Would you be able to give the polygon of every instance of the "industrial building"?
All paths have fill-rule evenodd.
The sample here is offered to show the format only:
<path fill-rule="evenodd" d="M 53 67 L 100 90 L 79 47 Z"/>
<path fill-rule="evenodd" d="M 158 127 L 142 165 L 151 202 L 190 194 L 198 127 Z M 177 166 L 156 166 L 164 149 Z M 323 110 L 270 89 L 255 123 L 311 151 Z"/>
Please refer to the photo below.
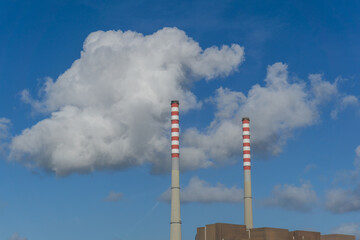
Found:
<path fill-rule="evenodd" d="M 304 231 L 297 230 L 295 231 L 289 231 L 288 229 L 272 228 L 268 227 L 260 228 L 253 228 L 252 202 L 251 185 L 251 166 L 250 143 L 250 119 L 246 117 L 242 119 L 243 141 L 243 159 L 244 181 L 244 221 L 245 225 L 241 225 L 220 223 L 212 224 L 197 228 L 197 232 L 195 240 L 355 240 L 355 236 L 351 235 L 333 234 L 325 235 L 321 235 L 320 232 Z"/>
<path fill-rule="evenodd" d="M 251 183 L 251 160 L 250 137 L 250 118 L 244 117 L 242 121 L 243 155 L 244 185 L 244 225 L 229 224 L 221 223 L 210 224 L 203 227 L 197 228 L 197 232 L 195 240 L 355 240 L 355 236 L 351 235 L 336 234 L 322 235 L 318 232 L 295 230 L 297 231 L 290 231 L 286 229 L 274 228 L 264 227 L 266 228 L 253 228 L 252 202 Z M 179 101 L 174 99 L 171 103 L 171 159 L 172 163 L 171 184 L 171 206 L 170 229 L 170 240 L 181 240 L 181 228 L 180 205 L 180 173 L 179 169 L 180 161 L 180 136 L 179 113 Z"/>
<path fill-rule="evenodd" d="M 213 224 L 209 224 L 204 227 L 197 228 L 197 232 L 195 240 L 257 240 L 355 240 L 355 236 L 351 235 L 335 234 L 321 235 L 320 232 L 304 231 L 297 230 L 295 231 L 290 231 L 286 229 L 274 228 L 264 227 L 266 228 L 255 228 L 247 230 L 245 225 L 241 225 L 220 223 Z"/>
<path fill-rule="evenodd" d="M 180 190 L 179 175 L 180 177 L 179 164 L 180 153 L 179 146 L 180 142 L 179 141 L 179 134 L 180 130 L 179 123 L 179 100 L 172 100 L 171 103 L 171 156 L 172 162 L 171 185 L 171 209 L 170 232 L 170 240 L 181 240 L 181 232 L 180 197 Z"/>

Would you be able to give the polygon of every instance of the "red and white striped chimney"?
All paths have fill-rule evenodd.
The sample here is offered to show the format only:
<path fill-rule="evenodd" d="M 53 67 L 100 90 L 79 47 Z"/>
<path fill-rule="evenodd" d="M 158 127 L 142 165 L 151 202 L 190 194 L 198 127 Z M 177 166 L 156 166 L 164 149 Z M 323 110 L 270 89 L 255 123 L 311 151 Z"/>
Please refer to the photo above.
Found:
<path fill-rule="evenodd" d="M 172 164 L 171 187 L 171 220 L 170 225 L 171 223 L 170 234 L 170 240 L 181 240 L 181 229 L 180 206 L 180 196 L 179 173 L 179 159 L 180 155 L 179 142 L 180 131 L 179 124 L 179 101 L 173 100 L 171 103 L 171 152 Z"/>
<path fill-rule="evenodd" d="M 253 228 L 252 202 L 251 185 L 251 165 L 250 142 L 250 120 L 248 117 L 244 117 L 242 120 L 243 143 L 243 158 L 244 180 L 244 220 L 246 227 L 247 231 Z"/>

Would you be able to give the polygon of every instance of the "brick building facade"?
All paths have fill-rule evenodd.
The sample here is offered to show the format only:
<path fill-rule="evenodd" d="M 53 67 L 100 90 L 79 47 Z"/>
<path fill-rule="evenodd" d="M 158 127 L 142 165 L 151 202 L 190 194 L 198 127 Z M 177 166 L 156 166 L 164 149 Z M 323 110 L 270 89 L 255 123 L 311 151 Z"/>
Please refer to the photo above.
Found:
<path fill-rule="evenodd" d="M 290 231 L 286 229 L 272 228 L 256 228 L 246 231 L 245 225 L 241 225 L 220 223 L 216 223 L 197 228 L 197 232 L 195 240 L 257 240 L 355 240 L 355 236 L 351 235 L 335 234 L 321 235 L 320 232 L 304 231 L 297 230 L 295 231 Z"/>

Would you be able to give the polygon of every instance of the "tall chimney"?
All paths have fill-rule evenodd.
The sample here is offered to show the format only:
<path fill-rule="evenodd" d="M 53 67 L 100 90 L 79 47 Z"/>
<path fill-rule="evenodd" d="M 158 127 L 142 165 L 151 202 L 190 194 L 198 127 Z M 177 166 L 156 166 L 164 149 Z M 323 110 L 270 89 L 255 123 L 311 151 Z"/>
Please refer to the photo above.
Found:
<path fill-rule="evenodd" d="M 250 120 L 247 116 L 242 119 L 243 142 L 243 158 L 244 180 L 244 220 L 246 227 L 247 231 L 253 228 L 252 202 L 251 185 L 251 167 L 250 144 Z"/>
<path fill-rule="evenodd" d="M 171 152 L 172 164 L 171 187 L 171 209 L 170 236 L 170 240 L 181 240 L 181 229 L 180 206 L 180 196 L 179 173 L 179 158 L 180 154 L 179 149 L 179 101 L 173 100 L 171 103 Z"/>

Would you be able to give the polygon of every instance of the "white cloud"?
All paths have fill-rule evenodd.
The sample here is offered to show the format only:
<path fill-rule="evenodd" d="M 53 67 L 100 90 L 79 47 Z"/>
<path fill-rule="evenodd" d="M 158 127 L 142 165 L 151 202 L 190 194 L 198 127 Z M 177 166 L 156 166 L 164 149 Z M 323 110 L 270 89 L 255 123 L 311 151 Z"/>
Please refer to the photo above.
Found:
<path fill-rule="evenodd" d="M 228 188 L 222 184 L 219 183 L 214 186 L 212 186 L 208 183 L 206 181 L 202 180 L 197 177 L 193 177 L 189 182 L 188 186 L 182 189 L 180 194 L 181 202 L 184 203 L 196 202 L 205 203 L 234 203 L 243 202 L 243 190 L 238 188 L 235 186 Z M 170 189 L 161 195 L 160 199 L 163 201 L 170 202 L 171 198 L 171 193 Z"/>
<path fill-rule="evenodd" d="M 354 211 L 360 211 L 360 185 L 358 185 L 354 190 L 336 189 L 332 189 L 327 192 L 326 199 L 326 208 L 331 211 L 335 213 L 342 213 Z"/>
<path fill-rule="evenodd" d="M 268 67 L 267 75 L 265 79 L 265 86 L 255 85 L 249 90 L 247 96 L 240 92 L 232 91 L 228 89 L 220 88 L 216 91 L 216 96 L 210 99 L 216 104 L 217 110 L 214 121 L 210 125 L 205 132 L 200 132 L 196 129 L 188 129 L 183 135 L 183 145 L 182 152 L 187 151 L 186 147 L 190 146 L 198 150 L 193 153 L 185 156 L 190 159 L 196 159 L 197 162 L 204 163 L 210 166 L 218 162 L 222 162 L 233 158 L 241 153 L 241 119 L 246 116 L 251 118 L 252 149 L 254 154 L 262 154 L 262 157 L 279 154 L 282 150 L 283 146 L 295 130 L 315 124 L 319 118 L 319 106 L 334 97 L 338 91 L 335 83 L 332 84 L 322 79 L 322 75 L 310 75 L 310 86 L 306 86 L 305 82 L 292 82 L 288 75 L 287 65 L 282 63 L 276 63 Z"/>
<path fill-rule="evenodd" d="M 360 240 L 360 223 L 346 223 L 332 229 L 332 233 L 337 234 L 342 234 L 355 235 L 357 240 Z"/>
<path fill-rule="evenodd" d="M 344 107 L 345 105 L 345 107 L 350 105 L 354 105 L 358 104 L 358 98 L 352 95 L 347 95 L 349 96 L 345 96 L 342 100 L 341 102 Z"/>
<path fill-rule="evenodd" d="M 4 150 L 5 145 L 6 147 L 6 139 L 8 139 L 9 135 L 9 129 L 11 122 L 9 119 L 5 118 L 0 118 L 0 152 L 1 154 Z"/>
<path fill-rule="evenodd" d="M 306 173 L 313 169 L 316 169 L 317 167 L 317 165 L 315 164 L 309 164 L 305 166 L 304 172 Z"/>
<path fill-rule="evenodd" d="M 359 181 L 358 184 L 360 184 L 360 144 L 355 150 L 356 157 L 355 158 L 353 163 L 354 165 L 354 170 L 352 171 L 353 179 L 354 177 L 355 181 Z"/>
<path fill-rule="evenodd" d="M 354 211 L 360 211 L 360 144 L 355 150 L 356 156 L 354 162 L 354 169 L 345 171 L 341 174 L 343 178 L 351 180 L 348 184 L 347 189 L 338 188 L 334 188 L 329 190 L 326 195 L 326 208 L 332 212 L 337 213 L 342 213 Z"/>
<path fill-rule="evenodd" d="M 292 185 L 284 184 L 286 185 L 276 185 L 272 191 L 272 195 L 268 198 L 263 201 L 264 206 L 275 206 L 289 210 L 307 212 L 311 211 L 316 204 L 318 200 L 317 196 L 310 183 L 304 183 L 299 187 Z"/>
<path fill-rule="evenodd" d="M 8 128 L 10 123 L 11 123 L 9 119 L 5 118 L 0 118 L 0 137 L 3 138 L 7 137 L 8 133 Z"/>
<path fill-rule="evenodd" d="M 216 92 L 216 97 L 211 99 L 216 105 L 216 107 L 218 110 L 216 113 L 216 117 L 220 119 L 226 119 L 233 118 L 242 104 L 246 101 L 246 97 L 243 93 L 239 92 L 235 92 L 225 88 L 218 88 Z"/>
<path fill-rule="evenodd" d="M 55 81 L 48 79 L 41 90 L 41 97 L 37 100 L 32 98 L 27 90 L 22 93 L 23 100 L 32 105 L 36 111 L 50 113 L 49 117 L 26 129 L 12 140 L 9 158 L 45 169 L 61 176 L 76 172 L 84 173 L 106 169 L 119 169 L 149 163 L 153 166 L 152 171 L 159 172 L 169 169 L 169 118 L 170 100 L 179 99 L 182 112 L 202 106 L 196 97 L 189 89 L 190 83 L 204 78 L 208 80 L 220 76 L 225 76 L 236 70 L 244 58 L 243 48 L 235 44 L 230 46 L 214 47 L 202 50 L 198 43 L 176 28 L 165 28 L 147 36 L 131 31 L 99 31 L 90 34 L 85 41 L 81 57 Z M 194 162 L 185 157 L 182 163 L 182 169 L 210 166 L 200 153 L 198 159 Z M 195 155 L 197 150 L 186 149 L 183 153 L 190 152 Z"/>
<path fill-rule="evenodd" d="M 337 86 L 337 82 L 331 83 L 323 80 L 323 75 L 321 74 L 311 74 L 310 73 L 309 78 L 311 85 L 311 89 L 314 96 L 314 102 L 318 104 L 322 103 L 323 102 L 329 101 L 335 96 L 339 94 L 339 92 Z"/>
<path fill-rule="evenodd" d="M 339 112 L 343 111 L 347 108 L 351 106 L 357 106 L 359 105 L 359 101 L 358 98 L 352 95 L 345 95 L 347 96 L 343 96 L 337 105 L 332 111 L 331 113 L 331 117 L 334 119 L 336 119 L 339 113 Z"/>
<path fill-rule="evenodd" d="M 15 233 L 8 239 L 11 240 L 27 240 L 27 238 L 25 237 L 19 237 L 21 236 L 17 233 Z"/>
<path fill-rule="evenodd" d="M 359 159 L 360 157 L 360 144 L 359 146 L 357 146 L 356 150 L 355 148 L 356 155 Z"/>
<path fill-rule="evenodd" d="M 104 199 L 104 201 L 111 202 L 117 202 L 121 200 L 123 196 L 124 195 L 120 192 L 110 192 L 108 196 Z"/>

